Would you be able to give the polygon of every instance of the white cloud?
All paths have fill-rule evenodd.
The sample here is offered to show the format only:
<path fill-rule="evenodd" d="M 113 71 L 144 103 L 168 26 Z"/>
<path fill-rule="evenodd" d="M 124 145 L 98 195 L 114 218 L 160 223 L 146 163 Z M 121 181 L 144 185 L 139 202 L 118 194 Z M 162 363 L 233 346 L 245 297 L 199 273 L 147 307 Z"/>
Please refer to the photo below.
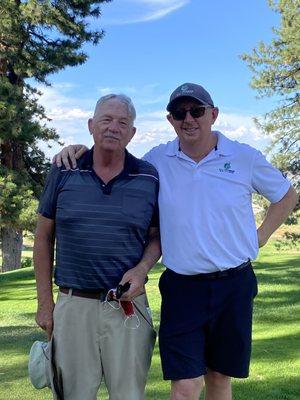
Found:
<path fill-rule="evenodd" d="M 49 118 L 53 119 L 54 120 L 72 120 L 77 119 L 81 120 L 82 119 L 86 120 L 91 116 L 91 112 L 90 111 L 86 111 L 79 108 L 73 108 L 69 109 L 61 108 L 54 108 L 53 110 L 52 108 L 48 114 Z"/>
<path fill-rule="evenodd" d="M 189 0 L 116 0 L 112 3 L 108 3 L 107 8 L 103 8 L 102 21 L 103 25 L 119 25 L 143 22 L 147 22 L 160 19 L 186 5 L 191 1 Z"/>
<path fill-rule="evenodd" d="M 249 144 L 261 141 L 266 139 L 266 137 L 255 125 L 253 121 L 253 117 L 240 114 L 224 113 L 220 113 L 220 114 L 215 124 L 214 128 L 222 132 L 226 135 L 232 139 L 235 139 L 249 143 Z"/>

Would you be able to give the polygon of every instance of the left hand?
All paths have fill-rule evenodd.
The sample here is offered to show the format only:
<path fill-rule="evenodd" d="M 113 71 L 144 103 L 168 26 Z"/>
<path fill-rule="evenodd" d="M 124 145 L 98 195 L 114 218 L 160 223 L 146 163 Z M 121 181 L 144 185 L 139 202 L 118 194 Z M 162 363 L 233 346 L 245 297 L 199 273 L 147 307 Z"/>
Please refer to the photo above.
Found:
<path fill-rule="evenodd" d="M 126 282 L 130 282 L 130 287 L 128 291 L 124 293 L 120 300 L 129 301 L 133 299 L 135 297 L 145 292 L 145 288 L 144 288 L 146 276 L 147 276 L 147 271 L 143 268 L 141 266 L 137 266 L 127 271 L 123 276 L 121 282 L 120 280 L 120 284 L 124 285 Z"/>

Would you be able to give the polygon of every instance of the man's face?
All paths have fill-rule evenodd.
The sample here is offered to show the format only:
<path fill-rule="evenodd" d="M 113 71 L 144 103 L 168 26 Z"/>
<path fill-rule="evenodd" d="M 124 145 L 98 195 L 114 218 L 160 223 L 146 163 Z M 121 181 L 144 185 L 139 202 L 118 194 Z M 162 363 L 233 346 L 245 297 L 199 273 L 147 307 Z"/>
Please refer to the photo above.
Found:
<path fill-rule="evenodd" d="M 96 148 L 100 148 L 107 151 L 117 151 L 121 150 L 123 151 L 134 135 L 136 130 L 133 126 L 133 122 L 128 112 L 126 105 L 121 102 L 117 99 L 111 99 L 98 106 L 98 107 L 93 118 L 88 121 L 89 128 L 94 140 Z"/>
<path fill-rule="evenodd" d="M 197 117 L 193 117 L 190 112 L 184 113 L 184 111 L 190 110 L 195 111 L 195 114 L 201 114 L 201 110 L 198 111 L 199 107 L 204 107 L 196 100 L 187 98 L 178 101 L 175 105 L 174 108 L 167 117 L 169 121 L 174 128 L 178 136 L 181 143 L 192 144 L 203 143 L 203 140 L 208 139 L 212 135 L 211 128 L 216 119 L 218 115 L 218 108 L 208 107 L 201 109 L 205 113 L 201 116 Z M 179 114 L 185 115 L 184 119 L 180 120 L 175 119 L 176 115 L 176 111 L 179 111 L 178 115 Z M 173 111 L 174 117 L 172 114 Z"/>

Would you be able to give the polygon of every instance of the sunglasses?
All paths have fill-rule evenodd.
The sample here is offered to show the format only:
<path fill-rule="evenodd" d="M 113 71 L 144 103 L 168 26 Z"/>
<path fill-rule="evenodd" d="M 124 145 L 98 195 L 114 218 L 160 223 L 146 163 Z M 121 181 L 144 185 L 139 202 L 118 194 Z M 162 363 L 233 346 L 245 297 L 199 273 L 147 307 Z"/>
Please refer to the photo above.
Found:
<path fill-rule="evenodd" d="M 184 120 L 186 117 L 188 111 L 193 118 L 198 118 L 202 117 L 205 113 L 206 108 L 214 108 L 211 106 L 198 106 L 200 107 L 195 107 L 188 109 L 181 109 L 173 110 L 170 112 L 174 120 Z"/>

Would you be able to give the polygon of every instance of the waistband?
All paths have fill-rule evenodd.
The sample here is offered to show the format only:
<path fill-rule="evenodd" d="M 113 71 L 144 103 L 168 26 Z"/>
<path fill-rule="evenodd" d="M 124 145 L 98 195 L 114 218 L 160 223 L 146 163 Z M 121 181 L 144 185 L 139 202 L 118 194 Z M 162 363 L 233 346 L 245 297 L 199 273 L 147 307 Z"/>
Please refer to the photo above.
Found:
<path fill-rule="evenodd" d="M 191 275 L 189 275 L 179 274 L 172 270 L 167 268 L 166 272 L 170 274 L 174 274 L 184 279 L 206 280 L 224 278 L 233 276 L 247 269 L 252 267 L 251 262 L 250 260 L 249 260 L 245 262 L 236 267 L 230 268 L 226 270 L 222 271 L 218 271 L 210 273 L 202 273 Z"/>
<path fill-rule="evenodd" d="M 100 289 L 96 291 L 87 291 L 76 289 L 69 288 L 65 287 L 59 287 L 59 291 L 62 293 L 72 295 L 70 296 L 83 297 L 81 298 L 96 299 L 101 301 L 105 301 L 108 291 L 108 289 Z"/>

